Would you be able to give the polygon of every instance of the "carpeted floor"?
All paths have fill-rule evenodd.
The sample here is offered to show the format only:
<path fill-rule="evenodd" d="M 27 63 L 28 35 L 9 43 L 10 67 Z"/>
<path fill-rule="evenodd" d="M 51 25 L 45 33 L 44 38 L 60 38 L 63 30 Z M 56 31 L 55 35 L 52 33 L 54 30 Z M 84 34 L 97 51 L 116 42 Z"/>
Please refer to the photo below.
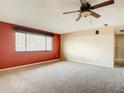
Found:
<path fill-rule="evenodd" d="M 124 93 L 124 69 L 122 68 L 110 68 L 98 66 L 84 64 L 68 62 L 64 61 L 63 62 L 53 63 L 50 64 L 50 63 L 42 65 L 38 65 L 22 68 L 17 69 L 8 71 L 4 71 L 0 72 L 0 93 Z"/>

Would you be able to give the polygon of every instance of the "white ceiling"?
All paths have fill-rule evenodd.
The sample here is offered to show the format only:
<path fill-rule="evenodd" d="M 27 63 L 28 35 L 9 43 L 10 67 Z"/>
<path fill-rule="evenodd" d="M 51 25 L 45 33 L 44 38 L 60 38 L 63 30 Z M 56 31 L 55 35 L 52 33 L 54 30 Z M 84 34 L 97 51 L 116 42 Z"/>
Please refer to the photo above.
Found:
<path fill-rule="evenodd" d="M 95 17 L 90 16 L 86 18 L 82 18 L 79 22 L 75 22 L 76 17 L 77 19 L 78 13 L 71 14 L 67 15 L 63 15 L 62 13 L 68 11 L 74 10 L 78 10 L 80 6 L 80 0 L 0 0 L 0 21 L 2 21 L 16 24 L 24 26 L 26 26 L 38 29 L 46 30 L 51 32 L 60 33 L 66 33 L 70 32 L 83 30 L 90 29 L 98 27 L 103 27 L 104 24 L 108 24 L 111 26 L 124 25 L 124 0 L 115 0 L 115 4 L 102 8 L 95 10 L 98 13 L 102 15 L 102 17 L 98 19 L 94 18 Z M 107 0 L 88 0 L 91 4 L 92 5 L 105 1 Z"/>

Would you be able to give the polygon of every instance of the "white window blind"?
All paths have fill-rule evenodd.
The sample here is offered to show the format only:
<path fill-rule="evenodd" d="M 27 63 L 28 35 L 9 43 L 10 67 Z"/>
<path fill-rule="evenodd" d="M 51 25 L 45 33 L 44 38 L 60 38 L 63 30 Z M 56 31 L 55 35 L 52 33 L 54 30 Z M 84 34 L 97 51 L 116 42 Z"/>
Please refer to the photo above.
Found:
<path fill-rule="evenodd" d="M 16 33 L 16 39 L 15 37 L 16 41 L 16 51 L 25 51 L 25 45 L 26 47 L 25 42 L 26 44 L 25 39 L 25 34 L 23 33 Z"/>
<path fill-rule="evenodd" d="M 53 39 L 52 37 L 47 37 L 47 50 L 50 51 L 52 50 L 53 46 L 53 41 L 52 43 Z"/>
<path fill-rule="evenodd" d="M 51 36 L 40 34 L 25 32 L 25 33 L 20 31 L 16 31 L 16 35 L 15 33 L 16 37 L 15 39 L 16 43 L 15 42 L 16 46 L 16 51 L 52 51 L 53 49 L 53 37 Z"/>
<path fill-rule="evenodd" d="M 45 50 L 45 38 L 47 37 L 40 35 L 27 34 L 27 50 L 30 51 L 40 51 L 38 50 L 43 51 Z"/>

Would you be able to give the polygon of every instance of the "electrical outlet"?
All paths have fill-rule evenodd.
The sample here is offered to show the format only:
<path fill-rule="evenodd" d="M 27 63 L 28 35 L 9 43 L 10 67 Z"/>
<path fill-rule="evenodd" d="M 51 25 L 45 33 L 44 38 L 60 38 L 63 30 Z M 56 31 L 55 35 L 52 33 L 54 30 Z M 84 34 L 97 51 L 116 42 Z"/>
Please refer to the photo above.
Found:
<path fill-rule="evenodd" d="M 55 56 L 58 57 L 58 55 Z"/>

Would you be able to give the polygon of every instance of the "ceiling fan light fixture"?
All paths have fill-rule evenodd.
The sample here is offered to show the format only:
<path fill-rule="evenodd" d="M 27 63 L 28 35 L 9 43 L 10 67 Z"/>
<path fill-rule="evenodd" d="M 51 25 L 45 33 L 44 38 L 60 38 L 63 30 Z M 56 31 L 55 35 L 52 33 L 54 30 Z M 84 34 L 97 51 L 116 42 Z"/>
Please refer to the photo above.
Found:
<path fill-rule="evenodd" d="M 91 15 L 92 14 L 88 11 L 81 13 L 81 16 L 86 17 Z"/>

